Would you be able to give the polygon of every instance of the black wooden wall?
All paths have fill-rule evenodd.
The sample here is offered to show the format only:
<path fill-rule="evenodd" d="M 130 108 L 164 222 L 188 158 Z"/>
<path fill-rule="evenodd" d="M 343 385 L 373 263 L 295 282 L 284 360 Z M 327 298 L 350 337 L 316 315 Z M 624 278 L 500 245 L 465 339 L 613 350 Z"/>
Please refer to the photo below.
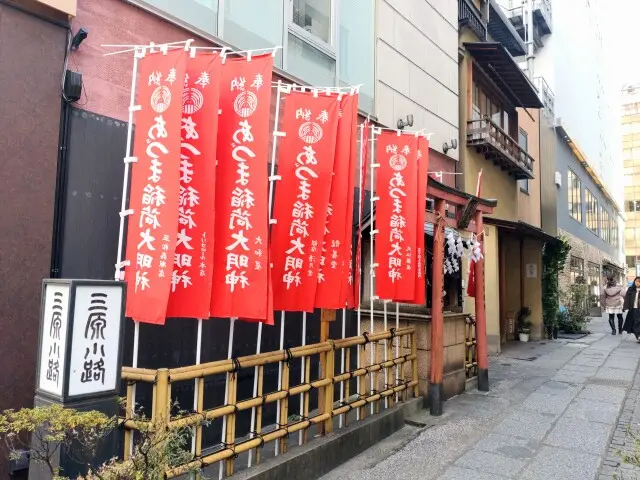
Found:
<path fill-rule="evenodd" d="M 67 278 L 113 279 L 116 264 L 118 236 L 127 130 L 126 123 L 78 109 L 72 109 L 69 116 L 66 163 L 66 184 L 64 188 L 59 247 L 60 277 Z M 143 368 L 176 367 L 195 364 L 197 323 L 194 319 L 168 319 L 165 326 L 141 325 L 138 366 Z M 203 323 L 202 363 L 227 358 L 229 319 L 211 319 Z M 257 325 L 238 321 L 235 327 L 233 355 L 238 357 L 255 353 Z M 207 377 L 205 388 L 205 409 L 224 404 L 224 377 Z M 302 325 L 301 314 L 286 313 L 285 344 L 291 347 L 301 344 Z M 190 410 L 193 405 L 193 382 L 183 382 L 172 386 L 172 394 L 182 410 Z M 276 311 L 276 326 L 263 328 L 262 351 L 279 350 L 280 314 Z M 253 386 L 253 369 L 243 369 L 239 375 L 238 399 L 251 398 Z M 133 321 L 127 321 L 123 365 L 131 365 L 133 344 Z M 319 341 L 319 314 L 308 315 L 306 343 Z M 265 369 L 264 392 L 277 391 L 278 365 Z M 206 429 L 205 442 L 211 444 L 219 443 L 221 423 L 217 422 Z M 249 431 L 250 411 L 239 414 L 237 430 L 239 436 Z M 151 389 L 140 386 L 137 401 L 146 408 L 150 407 Z M 300 378 L 300 362 L 291 364 L 291 383 L 296 384 Z M 275 405 L 266 409 L 264 424 L 275 423 Z M 331 338 L 339 338 L 341 334 L 340 312 L 337 320 L 332 326 Z M 347 336 L 356 334 L 356 325 L 348 313 L 347 324 Z M 290 412 L 299 412 L 298 398 L 290 398 Z M 312 377 L 317 376 L 317 362 L 313 362 Z"/>

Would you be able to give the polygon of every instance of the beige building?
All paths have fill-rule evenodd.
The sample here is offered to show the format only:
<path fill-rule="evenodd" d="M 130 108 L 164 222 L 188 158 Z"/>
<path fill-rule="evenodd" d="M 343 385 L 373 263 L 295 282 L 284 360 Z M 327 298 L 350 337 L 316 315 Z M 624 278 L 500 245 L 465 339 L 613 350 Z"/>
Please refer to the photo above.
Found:
<path fill-rule="evenodd" d="M 493 214 L 485 219 L 485 259 L 488 353 L 499 353 L 502 343 L 517 337 L 515 321 L 519 310 L 524 307 L 531 308 L 532 338 L 540 338 L 542 333 L 541 274 L 541 255 L 544 242 L 551 238 L 541 230 L 541 164 L 540 139 L 542 128 L 549 128 L 541 113 L 544 106 L 539 91 L 513 58 L 525 54 L 525 44 L 497 2 L 460 1 L 461 25 L 459 44 L 461 57 L 459 78 L 461 166 L 464 173 L 464 191 L 475 192 L 479 175 L 482 171 L 481 197 L 497 199 L 498 205 Z M 473 311 L 473 299 L 464 299 L 465 311 Z"/>
<path fill-rule="evenodd" d="M 621 121 L 622 135 L 622 148 L 624 167 L 624 200 L 626 221 L 625 230 L 625 250 L 627 270 L 626 277 L 628 281 L 632 281 L 634 277 L 640 275 L 640 84 L 625 86 L 622 91 L 622 117 Z"/>

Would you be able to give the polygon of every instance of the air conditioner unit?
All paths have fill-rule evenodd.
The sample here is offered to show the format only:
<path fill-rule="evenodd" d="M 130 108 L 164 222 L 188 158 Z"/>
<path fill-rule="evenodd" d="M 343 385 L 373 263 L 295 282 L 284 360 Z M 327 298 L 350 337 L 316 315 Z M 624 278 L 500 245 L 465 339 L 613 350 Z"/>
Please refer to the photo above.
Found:
<path fill-rule="evenodd" d="M 555 183 L 558 188 L 561 188 L 562 186 L 562 176 L 560 172 L 556 171 L 555 174 Z"/>

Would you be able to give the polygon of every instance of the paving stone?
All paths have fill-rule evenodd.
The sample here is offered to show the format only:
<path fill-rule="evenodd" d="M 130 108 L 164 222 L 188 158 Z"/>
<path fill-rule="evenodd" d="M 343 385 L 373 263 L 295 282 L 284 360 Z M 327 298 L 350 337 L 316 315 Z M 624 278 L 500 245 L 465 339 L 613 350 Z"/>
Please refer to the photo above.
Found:
<path fill-rule="evenodd" d="M 618 404 L 621 405 L 626 395 L 626 390 L 622 388 L 599 385 L 587 385 L 578 395 L 579 398 Z"/>
<path fill-rule="evenodd" d="M 564 417 L 560 419 L 544 441 L 545 444 L 561 447 L 565 447 L 569 446 L 573 449 L 600 455 L 606 450 L 612 426 L 601 423 L 584 421 L 574 418 L 566 418 Z"/>
<path fill-rule="evenodd" d="M 575 418 L 587 421 L 598 422 L 613 425 L 615 424 L 618 416 L 619 408 L 616 404 L 576 398 L 572 401 L 562 417 Z"/>
<path fill-rule="evenodd" d="M 562 394 L 552 395 L 538 389 L 539 390 L 530 395 L 522 404 L 523 407 L 532 410 L 545 413 L 549 413 L 559 415 L 564 411 L 577 393 L 577 390 L 570 390 Z"/>
<path fill-rule="evenodd" d="M 600 456 L 554 447 L 543 447 L 538 453 L 535 458 L 522 473 L 518 478 L 525 480 L 582 480 L 593 479 L 597 473 L 600 462 Z"/>
<path fill-rule="evenodd" d="M 457 467 L 453 466 L 445 471 L 444 475 L 440 476 L 438 480 L 507 480 L 509 477 L 498 476 L 492 473 L 486 473 L 475 470 Z"/>
<path fill-rule="evenodd" d="M 534 440 L 507 435 L 497 434 L 490 433 L 475 445 L 475 449 L 493 453 L 497 453 L 511 458 L 520 459 L 525 459 L 532 458 L 539 443 Z"/>
<path fill-rule="evenodd" d="M 638 352 L 633 353 L 629 352 L 629 356 L 623 355 L 612 355 L 607 359 L 603 365 L 603 367 L 612 368 L 635 371 L 637 367 L 637 360 L 639 356 Z"/>
<path fill-rule="evenodd" d="M 501 455 L 475 449 L 470 451 L 458 459 L 455 463 L 456 466 L 480 471 L 492 474 L 515 478 L 519 471 L 523 469 L 526 464 L 526 460 L 512 458 Z"/>
<path fill-rule="evenodd" d="M 501 423 L 493 429 L 492 433 L 508 435 L 535 440 L 541 441 L 551 428 L 556 416 L 552 414 L 547 414 L 524 409 L 520 408 L 513 412 Z"/>
<path fill-rule="evenodd" d="M 602 366 L 598 371 L 594 378 L 599 378 L 609 380 L 618 380 L 626 382 L 632 383 L 635 375 L 634 371 L 630 370 L 626 370 L 618 368 L 607 368 L 606 366 Z"/>

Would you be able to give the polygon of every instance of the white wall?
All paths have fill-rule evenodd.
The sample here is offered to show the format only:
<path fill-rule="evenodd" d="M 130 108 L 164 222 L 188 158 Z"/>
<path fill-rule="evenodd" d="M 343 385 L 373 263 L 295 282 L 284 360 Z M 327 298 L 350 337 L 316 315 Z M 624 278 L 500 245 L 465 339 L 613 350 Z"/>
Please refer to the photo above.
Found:
<path fill-rule="evenodd" d="M 458 13 L 457 2 L 453 0 L 377 0 L 376 41 L 376 78 L 375 111 L 379 121 L 388 126 L 395 128 L 398 119 L 414 114 L 414 130 L 423 128 L 434 133 L 430 147 L 441 152 L 442 144 L 458 137 L 459 112 L 458 107 Z M 448 155 L 458 160 L 458 150 L 449 150 Z"/>
<path fill-rule="evenodd" d="M 555 118 L 561 118 L 563 124 L 585 154 L 592 167 L 599 172 L 609 191 L 622 205 L 621 158 L 619 148 L 618 121 L 618 90 L 611 78 L 612 71 L 607 53 L 608 38 L 601 35 L 602 29 L 598 19 L 599 8 L 596 0 L 552 0 L 553 18 L 553 34 L 544 38 L 545 46 L 537 51 L 534 66 L 534 76 L 543 76 L 555 94 Z"/>

